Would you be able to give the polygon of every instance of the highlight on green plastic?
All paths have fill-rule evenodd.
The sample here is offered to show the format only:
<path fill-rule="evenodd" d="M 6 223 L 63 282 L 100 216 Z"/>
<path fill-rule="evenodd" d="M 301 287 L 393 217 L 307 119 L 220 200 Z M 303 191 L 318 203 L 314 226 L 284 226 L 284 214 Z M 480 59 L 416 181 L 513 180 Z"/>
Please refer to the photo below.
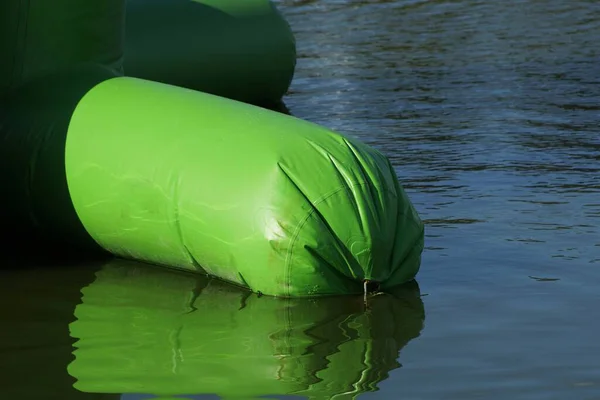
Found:
<path fill-rule="evenodd" d="M 216 394 L 224 398 L 254 398 L 259 396 L 291 394 L 310 399 L 349 399 L 363 393 L 377 390 L 377 384 L 386 379 L 390 371 L 399 367 L 398 359 L 400 350 L 420 333 L 424 320 L 424 310 L 416 282 L 398 288 L 392 293 L 371 297 L 366 311 L 361 295 L 304 299 L 282 299 L 258 295 L 198 275 L 180 274 L 127 261 L 115 260 L 104 266 L 96 275 L 96 280 L 83 289 L 82 302 L 75 309 L 76 320 L 68 327 L 75 342 L 74 359 L 67 371 L 76 379 L 75 388 L 86 393 L 148 394 L 166 398 L 203 394 Z"/>

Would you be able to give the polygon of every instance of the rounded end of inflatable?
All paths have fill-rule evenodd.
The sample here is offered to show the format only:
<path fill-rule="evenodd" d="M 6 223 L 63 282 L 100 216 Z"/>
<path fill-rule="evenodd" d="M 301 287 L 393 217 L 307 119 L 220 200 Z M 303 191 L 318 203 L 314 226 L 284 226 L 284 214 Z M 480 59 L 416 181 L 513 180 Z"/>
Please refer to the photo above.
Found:
<path fill-rule="evenodd" d="M 271 246 L 281 247 L 282 239 L 286 241 L 284 282 L 282 287 L 284 296 L 337 295 L 390 288 L 412 280 L 418 272 L 423 244 L 423 223 L 399 183 L 396 175 L 388 160 L 376 150 L 342 136 L 333 133 L 318 144 L 308 138 L 306 151 L 296 151 L 302 158 L 283 159 L 278 164 L 282 178 L 276 191 L 281 197 L 281 220 L 277 226 L 282 230 Z M 299 206 L 301 210 L 291 217 L 292 204 Z"/>

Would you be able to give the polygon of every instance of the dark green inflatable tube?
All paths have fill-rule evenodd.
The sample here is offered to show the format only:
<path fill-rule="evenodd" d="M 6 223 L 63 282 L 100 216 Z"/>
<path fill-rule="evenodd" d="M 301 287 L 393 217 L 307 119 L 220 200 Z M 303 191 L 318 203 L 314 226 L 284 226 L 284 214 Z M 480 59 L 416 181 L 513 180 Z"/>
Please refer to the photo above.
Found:
<path fill-rule="evenodd" d="M 76 341 L 73 361 L 67 371 L 76 379 L 75 388 L 86 393 L 136 393 L 156 395 L 170 399 L 207 393 L 217 394 L 223 398 L 257 398 L 262 395 L 295 395 L 310 399 L 351 399 L 363 393 L 377 390 L 378 383 L 386 379 L 389 371 L 399 367 L 397 360 L 400 350 L 422 331 L 425 315 L 417 284 L 397 288 L 392 294 L 376 296 L 369 300 L 370 312 L 365 312 L 361 296 L 312 299 L 280 299 L 250 295 L 246 292 L 202 278 L 141 267 L 135 263 L 119 261 L 108 264 L 96 274 L 96 280 L 82 290 L 82 302 L 75 308 L 75 320 L 68 328 Z"/>
<path fill-rule="evenodd" d="M 0 0 L 0 97 L 7 91 L 31 80 L 85 64 L 94 64 L 108 68 L 114 72 L 121 73 L 123 65 L 125 8 L 125 0 Z"/>
<path fill-rule="evenodd" d="M 277 103 L 287 91 L 293 77 L 296 61 L 296 50 L 294 37 L 290 27 L 271 1 L 267 0 L 128 0 L 125 30 L 125 71 L 126 75 L 198 90 L 253 104 L 269 106 Z"/>
<path fill-rule="evenodd" d="M 296 54 L 294 37 L 290 27 L 271 1 L 265 0 L 127 0 L 92 0 L 88 1 L 72 0 L 35 1 L 25 0 L 1 0 L 0 6 L 0 95 L 33 79 L 87 64 L 103 66 L 119 74 L 125 69 L 127 75 L 181 86 L 263 106 L 276 106 L 289 87 L 294 73 Z"/>
<path fill-rule="evenodd" d="M 330 295 L 362 292 L 364 280 L 377 281 L 385 290 L 413 279 L 418 271 L 423 244 L 423 224 L 402 188 L 390 163 L 381 153 L 363 144 L 322 127 L 293 117 L 220 97 L 139 79 L 122 77 L 110 79 L 95 86 L 80 101 L 70 121 L 66 143 L 66 173 L 70 196 L 80 221 L 93 239 L 105 249 L 116 255 L 181 269 L 206 273 L 269 295 L 286 296 Z"/>

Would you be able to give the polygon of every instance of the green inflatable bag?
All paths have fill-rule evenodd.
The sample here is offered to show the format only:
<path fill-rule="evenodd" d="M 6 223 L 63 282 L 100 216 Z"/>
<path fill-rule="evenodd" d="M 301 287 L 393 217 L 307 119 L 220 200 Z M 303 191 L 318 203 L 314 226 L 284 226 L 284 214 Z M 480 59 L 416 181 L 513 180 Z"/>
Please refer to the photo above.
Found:
<path fill-rule="evenodd" d="M 290 27 L 271 1 L 267 0 L 127 0 L 127 6 L 124 67 L 126 75 L 198 90 L 253 104 L 272 106 L 279 102 L 288 89 L 292 80 L 296 63 L 296 50 L 294 37 Z"/>
<path fill-rule="evenodd" d="M 399 287 L 393 293 L 371 297 L 365 312 L 362 296 L 329 297 L 316 299 L 282 299 L 263 297 L 199 276 L 174 273 L 125 261 L 113 261 L 96 273 L 96 280 L 82 290 L 82 303 L 75 308 L 76 320 L 70 324 L 71 335 L 76 341 L 73 361 L 67 371 L 76 379 L 75 388 L 86 393 L 135 393 L 155 395 L 161 398 L 183 398 L 187 395 L 216 394 L 224 398 L 255 398 L 262 395 L 292 394 L 311 399 L 347 399 L 377 389 L 377 384 L 388 377 L 389 371 L 400 366 L 397 360 L 399 352 L 410 340 L 418 336 L 423 327 L 424 311 L 416 283 Z"/>
<path fill-rule="evenodd" d="M 103 248 L 118 256 L 186 270 L 209 274 L 268 295 L 289 297 L 362 293 L 364 280 L 376 281 L 385 290 L 413 279 L 418 271 L 423 244 L 423 224 L 401 186 L 388 159 L 371 147 L 312 123 L 257 107 L 208 94 L 128 77 L 118 77 L 101 82 L 88 92 L 78 104 L 71 118 L 66 139 L 66 176 L 71 200 L 79 219 L 91 237 Z"/>

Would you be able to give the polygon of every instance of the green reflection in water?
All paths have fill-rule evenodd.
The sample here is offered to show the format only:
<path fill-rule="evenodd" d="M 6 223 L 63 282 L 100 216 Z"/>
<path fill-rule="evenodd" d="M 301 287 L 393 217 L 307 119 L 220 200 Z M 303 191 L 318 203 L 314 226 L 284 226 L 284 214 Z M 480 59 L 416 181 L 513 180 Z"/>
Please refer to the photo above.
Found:
<path fill-rule="evenodd" d="M 81 297 L 81 288 L 93 281 L 95 272 L 99 270 L 102 264 L 49 260 L 45 257 L 31 257 L 21 254 L 13 259 L 9 248 L 2 248 L 2 256 L 0 265 L 0 399 L 36 400 L 42 399 L 79 400 L 120 400 L 117 394 L 108 395 L 77 392 L 73 387 L 75 380 L 67 373 L 66 368 L 73 359 L 73 339 L 69 335 L 68 325 L 75 319 L 73 312 Z"/>
<path fill-rule="evenodd" d="M 416 282 L 400 288 L 392 294 L 374 296 L 369 302 L 369 308 L 366 312 L 362 297 L 337 297 L 314 299 L 281 299 L 258 296 L 216 281 L 119 260 L 108 263 L 96 275 L 96 280 L 84 289 L 82 302 L 75 310 L 76 321 L 70 324 L 71 335 L 76 339 L 75 359 L 68 368 L 70 374 L 77 379 L 75 387 L 84 392 L 115 393 L 144 393 L 162 396 L 172 396 L 211 393 L 227 398 L 290 394 L 316 399 L 335 398 L 337 394 L 349 399 L 364 392 L 377 390 L 377 383 L 387 378 L 389 371 L 400 366 L 397 360 L 401 348 L 418 335 L 423 327 L 424 309 Z"/>

